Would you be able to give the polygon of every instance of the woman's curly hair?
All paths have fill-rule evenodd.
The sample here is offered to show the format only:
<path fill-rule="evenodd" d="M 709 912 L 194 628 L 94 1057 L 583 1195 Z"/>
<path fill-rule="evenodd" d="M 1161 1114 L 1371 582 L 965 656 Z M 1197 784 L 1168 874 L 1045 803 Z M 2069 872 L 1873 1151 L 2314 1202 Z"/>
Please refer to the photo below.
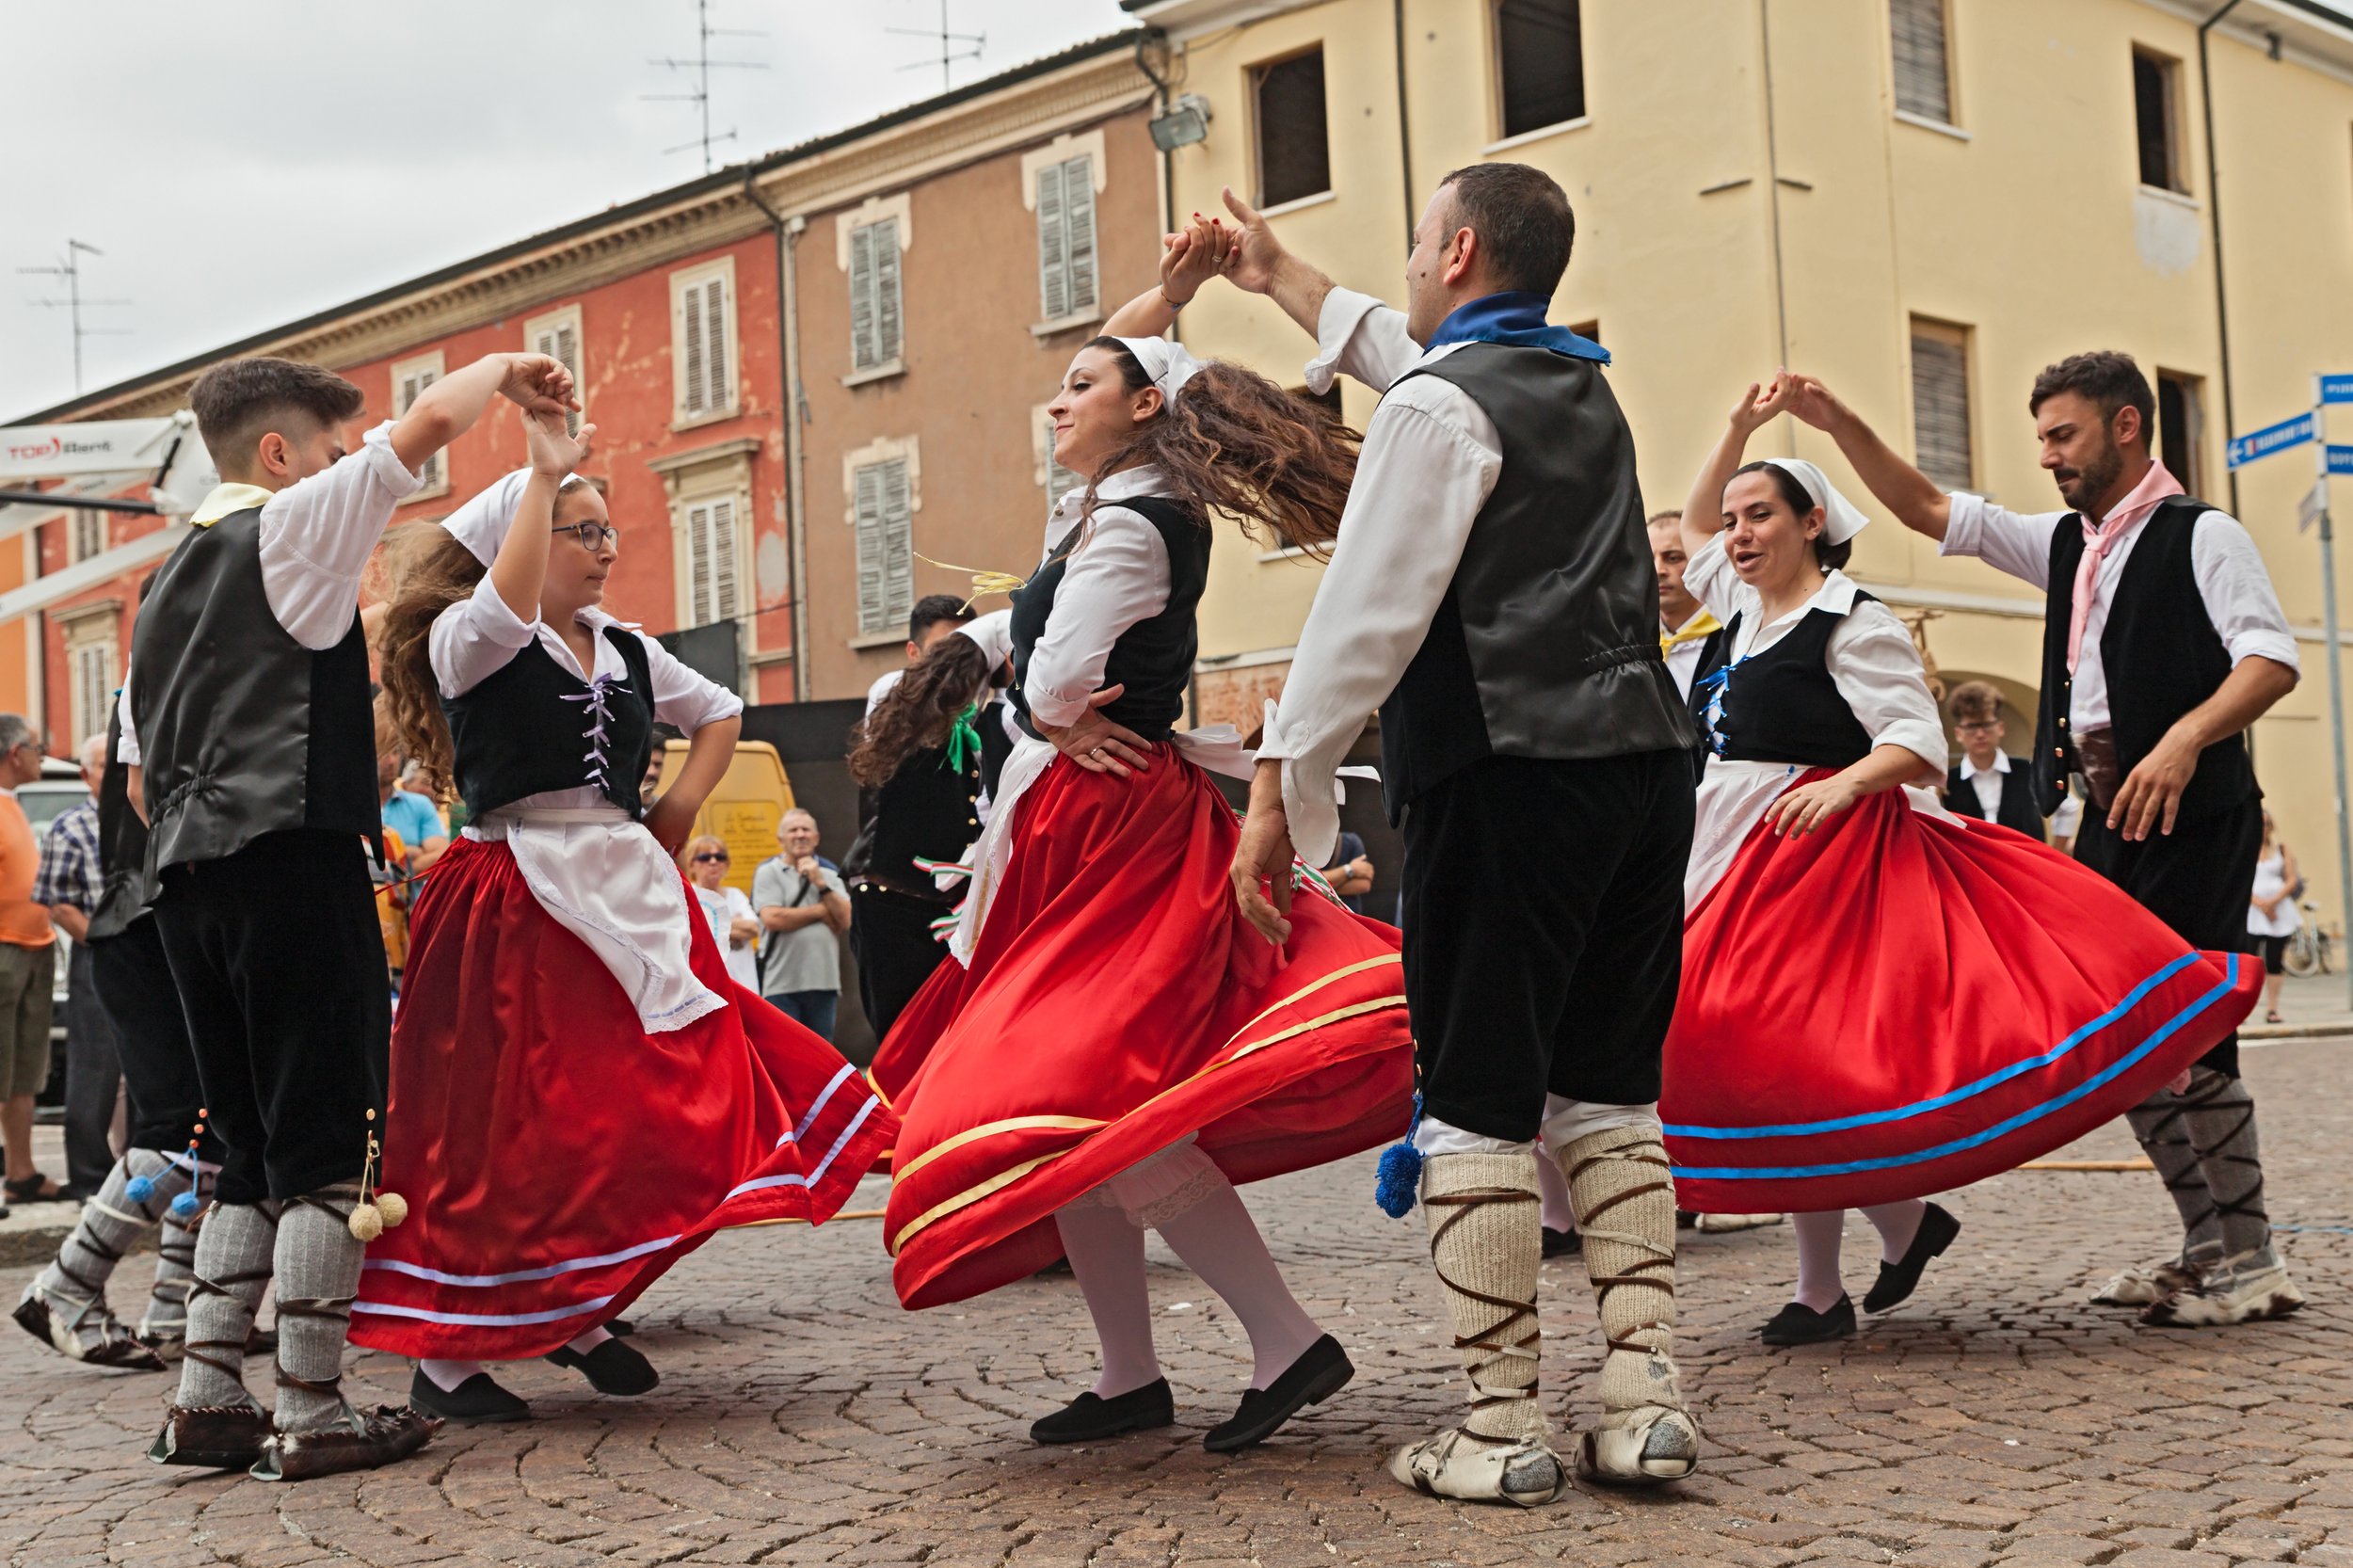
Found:
<path fill-rule="evenodd" d="M 1203 513 L 1225 512 L 1236 518 L 1246 536 L 1259 539 L 1271 533 L 1280 544 L 1325 556 L 1337 536 L 1362 440 L 1360 433 L 1333 418 L 1321 408 L 1238 364 L 1206 361 L 1159 416 L 1144 422 L 1110 455 L 1086 490 L 1080 516 L 1092 517 L 1101 478 L 1141 462 L 1156 464 L 1176 496 Z M 1084 347 L 1108 349 L 1129 392 L 1153 385 L 1139 360 L 1117 338 L 1095 337 Z"/>
<path fill-rule="evenodd" d="M 938 638 L 915 664 L 911 664 L 853 732 L 853 748 L 847 760 L 853 778 L 863 788 L 878 788 L 890 780 L 911 754 L 945 744 L 958 715 L 986 691 L 992 672 L 984 650 L 972 638 L 952 632 Z"/>

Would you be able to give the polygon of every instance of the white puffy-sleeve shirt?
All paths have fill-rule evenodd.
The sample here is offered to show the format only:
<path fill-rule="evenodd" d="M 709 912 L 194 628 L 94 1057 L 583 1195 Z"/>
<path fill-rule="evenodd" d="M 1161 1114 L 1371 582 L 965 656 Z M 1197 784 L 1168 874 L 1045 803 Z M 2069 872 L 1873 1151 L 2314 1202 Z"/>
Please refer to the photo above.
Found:
<path fill-rule="evenodd" d="M 2249 656 L 2261 656 L 2300 672 L 2297 649 L 2259 550 L 2244 526 L 2226 513 L 2211 508 L 2196 518 L 2191 539 L 2192 569 L 2201 601 L 2234 666 Z M 2047 593 L 2055 590 L 2047 579 L 2054 529 L 2069 513 L 2019 514 L 1974 493 L 1953 492 L 1941 555 L 1973 556 Z M 2145 528 L 2145 521 L 2127 529 L 2107 547 L 2095 578 L 2080 657 L 2071 683 L 2070 724 L 2075 734 L 2108 728 L 2112 718 L 2100 641 L 2123 568 Z M 2072 595 L 2072 583 L 2056 589 Z"/>
<path fill-rule="evenodd" d="M 1938 709 L 1925 680 L 1925 666 L 1910 632 L 1883 603 L 1861 597 L 1861 589 L 1841 571 L 1826 573 L 1821 587 L 1801 606 L 1765 624 L 1760 596 L 1737 574 L 1718 536 L 1691 559 L 1685 570 L 1686 587 L 1724 624 L 1740 616 L 1739 637 L 1728 653 L 1735 662 L 1775 645 L 1815 609 L 1825 609 L 1843 617 L 1829 637 L 1824 661 L 1834 684 L 1875 747 L 1897 744 L 1913 753 L 1922 762 L 1920 773 L 1912 782 L 1943 784 L 1949 752 Z"/>
<path fill-rule="evenodd" d="M 1459 565 L 1473 523 L 1491 493 L 1503 462 L 1499 433 L 1476 401 L 1449 381 L 1422 376 L 1389 392 L 1388 388 L 1408 371 L 1456 350 L 1457 344 L 1424 352 L 1406 335 L 1404 314 L 1366 295 L 1335 287 L 1318 318 L 1319 353 L 1305 369 L 1308 387 L 1321 393 L 1345 373 L 1385 393 L 1369 423 L 1329 565 L 1308 613 L 1277 711 L 1268 723 L 1257 757 L 1282 760 L 1286 816 L 1294 849 L 1309 865 L 1330 864 L 1338 829 L 1337 771 L 1369 716 L 1389 695 L 1420 647 Z"/>
<path fill-rule="evenodd" d="M 1124 632 L 1166 608 L 1173 581 L 1164 541 L 1156 528 L 1141 515 L 1115 503 L 1128 497 L 1169 495 L 1169 487 L 1158 469 L 1146 466 L 1110 475 L 1097 485 L 1097 504 L 1083 538 L 1069 558 L 1046 625 L 1032 651 L 1023 677 L 1023 694 L 1033 720 L 1048 727 L 1065 728 L 1085 715 L 1088 699 L 1099 690 L 1113 644 Z M 1048 552 L 1078 525 L 1082 486 L 1064 495 L 1048 516 L 1046 543 Z"/>

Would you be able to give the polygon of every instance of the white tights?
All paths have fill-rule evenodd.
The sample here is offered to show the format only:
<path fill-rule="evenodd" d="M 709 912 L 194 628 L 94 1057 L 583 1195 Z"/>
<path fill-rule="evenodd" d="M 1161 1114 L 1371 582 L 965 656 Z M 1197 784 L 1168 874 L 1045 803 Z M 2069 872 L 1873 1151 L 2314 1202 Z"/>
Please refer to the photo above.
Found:
<path fill-rule="evenodd" d="M 1055 1214 L 1056 1224 L 1102 1345 L 1102 1370 L 1092 1391 L 1105 1399 L 1132 1391 L 1160 1378 L 1144 1271 L 1144 1227 L 1156 1228 L 1182 1261 L 1228 1305 L 1250 1336 L 1254 1359 L 1253 1387 L 1265 1388 L 1314 1344 L 1323 1332 L 1291 1295 L 1239 1194 L 1208 1158 L 1187 1144 L 1153 1158 L 1183 1175 L 1181 1208 L 1165 1200 L 1128 1208 L 1119 1201 L 1124 1175 Z"/>
<path fill-rule="evenodd" d="M 1816 1312 L 1827 1311 L 1845 1293 L 1840 1268 L 1845 1209 L 1792 1214 L 1791 1219 L 1798 1245 L 1799 1272 L 1794 1300 Z M 1914 1199 L 1861 1209 L 1881 1237 L 1883 1262 L 1899 1262 L 1915 1236 L 1926 1210 L 1925 1200 Z"/>

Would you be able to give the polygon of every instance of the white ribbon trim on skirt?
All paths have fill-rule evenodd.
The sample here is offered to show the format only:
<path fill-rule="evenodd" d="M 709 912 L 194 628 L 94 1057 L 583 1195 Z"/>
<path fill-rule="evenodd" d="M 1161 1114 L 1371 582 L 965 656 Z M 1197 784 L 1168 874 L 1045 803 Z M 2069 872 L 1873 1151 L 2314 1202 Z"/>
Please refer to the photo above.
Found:
<path fill-rule="evenodd" d="M 550 917 L 583 941 L 623 987 L 648 1033 L 674 1032 L 725 1006 L 726 1001 L 693 974 L 690 962 L 693 913 L 677 868 L 653 836 L 618 808 L 505 807 L 465 829 L 475 839 L 506 843 L 532 894 Z"/>

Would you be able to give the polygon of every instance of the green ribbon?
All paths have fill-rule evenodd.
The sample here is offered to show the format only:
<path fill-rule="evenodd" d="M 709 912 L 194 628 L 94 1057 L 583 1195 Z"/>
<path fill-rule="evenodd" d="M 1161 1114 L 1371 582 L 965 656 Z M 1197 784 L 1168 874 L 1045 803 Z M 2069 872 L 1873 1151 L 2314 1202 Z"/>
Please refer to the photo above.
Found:
<path fill-rule="evenodd" d="M 979 711 L 979 704 L 975 700 L 955 716 L 947 745 L 942 766 L 960 773 L 966 768 L 968 755 L 977 756 L 981 749 L 982 740 L 972 722 Z"/>

